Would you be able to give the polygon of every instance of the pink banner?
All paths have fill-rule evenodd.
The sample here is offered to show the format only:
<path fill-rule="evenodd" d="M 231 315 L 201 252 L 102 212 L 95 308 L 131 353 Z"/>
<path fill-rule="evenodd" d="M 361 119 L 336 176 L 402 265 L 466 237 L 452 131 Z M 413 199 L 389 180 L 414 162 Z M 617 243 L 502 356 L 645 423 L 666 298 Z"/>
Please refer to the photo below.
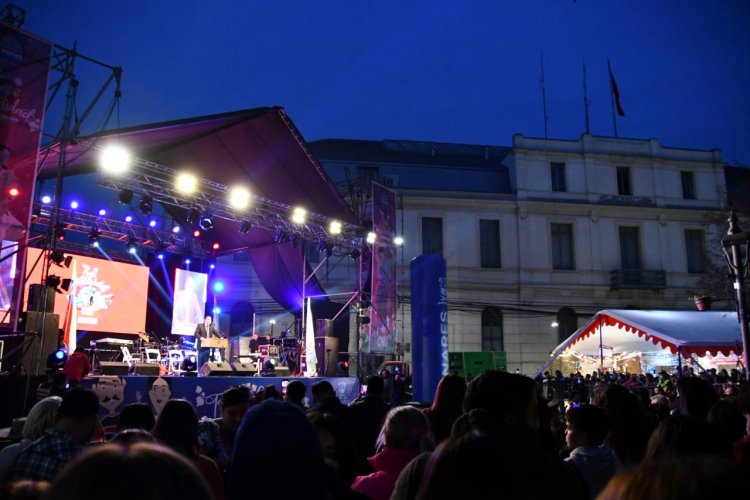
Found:
<path fill-rule="evenodd" d="M 395 192 L 378 184 L 373 183 L 373 230 L 378 237 L 373 247 L 372 262 L 370 328 L 368 340 L 363 347 L 364 352 L 387 354 L 394 354 L 396 346 L 396 318 L 397 296 L 396 263 L 396 248 L 393 240 L 396 233 L 396 196 Z"/>

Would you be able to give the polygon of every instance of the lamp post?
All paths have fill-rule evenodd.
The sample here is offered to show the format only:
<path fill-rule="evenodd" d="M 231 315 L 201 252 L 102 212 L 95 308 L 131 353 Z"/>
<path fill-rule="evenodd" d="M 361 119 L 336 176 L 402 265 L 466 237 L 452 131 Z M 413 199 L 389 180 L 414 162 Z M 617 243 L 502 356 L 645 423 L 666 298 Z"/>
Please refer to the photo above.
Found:
<path fill-rule="evenodd" d="M 738 319 L 740 324 L 743 346 L 743 358 L 746 378 L 750 380 L 750 368 L 748 364 L 748 348 L 750 344 L 750 330 L 748 326 L 748 320 L 745 287 L 745 278 L 748 272 L 748 256 L 750 248 L 750 232 L 744 232 L 740 229 L 735 212 L 731 212 L 728 220 L 729 226 L 727 234 L 722 240 L 723 252 L 733 278 L 737 304 Z"/>

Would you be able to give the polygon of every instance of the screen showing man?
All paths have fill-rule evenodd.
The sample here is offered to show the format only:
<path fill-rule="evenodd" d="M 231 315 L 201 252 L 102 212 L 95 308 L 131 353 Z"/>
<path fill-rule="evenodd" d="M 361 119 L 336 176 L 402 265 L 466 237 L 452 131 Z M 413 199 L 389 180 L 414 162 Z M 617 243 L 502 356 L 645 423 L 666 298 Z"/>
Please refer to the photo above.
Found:
<path fill-rule="evenodd" d="M 173 313 L 171 333 L 179 335 L 193 335 L 197 324 L 203 321 L 207 297 L 207 274 L 176 269 L 175 280 Z"/>

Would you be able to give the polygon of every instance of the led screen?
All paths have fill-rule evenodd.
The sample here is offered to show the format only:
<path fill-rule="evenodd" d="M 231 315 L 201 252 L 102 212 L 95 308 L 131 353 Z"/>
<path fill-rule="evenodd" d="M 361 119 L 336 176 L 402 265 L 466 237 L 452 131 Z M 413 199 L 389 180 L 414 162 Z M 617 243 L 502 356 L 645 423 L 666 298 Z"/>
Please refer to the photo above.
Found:
<path fill-rule="evenodd" d="M 193 335 L 197 325 L 203 321 L 207 297 L 207 274 L 189 271 L 177 268 L 175 278 L 172 325 L 171 333 L 181 335 Z"/>
<path fill-rule="evenodd" d="M 15 276 L 17 243 L 5 240 L 0 240 L 0 323 L 9 323 L 11 320 L 10 308 L 13 297 L 13 281 Z"/>
<path fill-rule="evenodd" d="M 50 263 L 49 274 L 65 279 L 73 279 L 68 292 L 56 293 L 54 312 L 60 314 L 60 325 L 64 323 L 70 293 L 75 293 L 75 305 L 77 309 L 77 330 L 82 331 L 134 334 L 144 331 L 145 327 L 149 271 L 148 267 L 65 253 L 74 257 L 68 266 Z M 25 287 L 26 300 L 23 309 L 27 309 L 30 284 L 41 283 L 44 263 L 44 258 L 39 258 L 42 252 L 38 249 L 29 248 L 27 258 L 27 281 Z"/>

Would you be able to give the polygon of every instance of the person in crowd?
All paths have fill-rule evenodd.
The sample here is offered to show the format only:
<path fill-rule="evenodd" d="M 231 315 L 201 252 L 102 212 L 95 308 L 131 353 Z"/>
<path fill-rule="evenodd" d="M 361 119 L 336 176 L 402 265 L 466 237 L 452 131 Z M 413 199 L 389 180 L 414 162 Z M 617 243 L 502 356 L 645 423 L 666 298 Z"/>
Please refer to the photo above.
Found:
<path fill-rule="evenodd" d="M 291 380 L 286 389 L 285 400 L 300 407 L 303 411 L 307 411 L 308 408 L 305 402 L 305 398 L 307 389 L 303 382 L 296 380 Z"/>
<path fill-rule="evenodd" d="M 10 474 L 11 480 L 29 479 L 50 481 L 55 478 L 59 471 L 73 458 L 87 448 L 88 444 L 98 425 L 97 418 L 99 407 L 99 401 L 96 395 L 91 391 L 83 389 L 74 389 L 64 395 L 58 409 L 54 427 L 46 429 L 43 435 L 26 448 L 17 458 Z"/>
<path fill-rule="evenodd" d="M 205 455 L 215 460 L 222 471 L 227 471 L 233 451 L 236 434 L 243 417 L 250 406 L 250 392 L 246 386 L 229 387 L 223 392 L 220 404 L 221 417 L 213 420 L 207 419 L 201 419 L 199 426 L 199 441 L 201 449 Z"/>
<path fill-rule="evenodd" d="M 263 395 L 263 400 L 272 399 L 283 400 L 283 395 L 274 384 L 269 384 L 264 388 Z"/>
<path fill-rule="evenodd" d="M 697 418 L 705 421 L 710 409 L 718 399 L 718 395 L 710 383 L 697 377 L 681 377 L 677 383 L 677 405 L 679 413 Z"/>
<path fill-rule="evenodd" d="M 393 491 L 399 475 L 409 462 L 421 453 L 432 449 L 434 445 L 427 428 L 428 423 L 421 411 L 413 406 L 401 406 L 390 409 L 384 422 L 376 444 L 377 454 L 367 459 L 375 470 L 372 474 L 357 476 L 354 481 L 351 489 L 366 495 L 373 500 L 389 499 Z"/>
<path fill-rule="evenodd" d="M 315 428 L 322 448 L 328 473 L 328 490 L 335 499 L 355 498 L 361 497 L 350 489 L 355 476 L 355 453 L 353 443 L 341 420 L 330 414 L 313 411 L 306 414 Z"/>
<path fill-rule="evenodd" d="M 325 380 L 313 384 L 311 393 L 312 392 L 314 404 L 309 411 L 315 411 L 332 414 L 339 418 L 344 424 L 348 432 L 352 435 L 354 430 L 351 409 L 340 401 L 331 383 Z"/>
<path fill-rule="evenodd" d="M 653 412 L 656 417 L 658 422 L 661 422 L 667 419 L 670 415 L 671 410 L 670 403 L 668 399 L 665 395 L 661 394 L 654 394 L 650 399 L 649 407 Z"/>
<path fill-rule="evenodd" d="M 747 495 L 746 472 L 741 466 L 727 459 L 721 459 L 714 457 L 697 456 L 654 462 L 646 462 L 639 466 L 625 469 L 613 477 L 600 494 L 597 500 L 627 500 L 660 499 L 698 500 L 710 498 L 741 498 Z"/>
<path fill-rule="evenodd" d="M 719 400 L 712 406 L 707 415 L 707 421 L 715 433 L 719 441 L 725 446 L 731 448 L 746 435 L 746 421 L 739 407 L 738 401 L 732 397 L 728 397 Z"/>
<path fill-rule="evenodd" d="M 566 461 L 573 466 L 584 478 L 591 498 L 595 498 L 615 473 L 623 467 L 610 448 L 603 443 L 609 427 L 605 410 L 591 405 L 585 404 L 568 410 L 566 417 L 567 426 L 566 433 L 566 443 L 571 452 Z"/>
<path fill-rule="evenodd" d="M 0 482 L 0 498 L 7 500 L 41 500 L 49 487 L 49 481 L 20 480 L 4 484 Z"/>
<path fill-rule="evenodd" d="M 368 378 L 365 394 L 350 404 L 352 421 L 354 432 L 353 437 L 360 461 L 357 468 L 358 473 L 371 472 L 371 467 L 365 462 L 365 458 L 374 455 L 376 442 L 386 416 L 391 406 L 381 399 L 384 388 L 383 379 L 376 374 Z"/>
<path fill-rule="evenodd" d="M 111 438 L 110 442 L 123 445 L 128 445 L 141 442 L 157 442 L 151 432 L 141 428 L 127 428 L 118 432 Z"/>
<path fill-rule="evenodd" d="M 450 435 L 451 429 L 456 419 L 463 413 L 462 408 L 463 400 L 466 389 L 466 384 L 463 378 L 456 375 L 446 375 L 439 381 L 432 404 L 431 406 L 422 410 L 428 422 L 431 434 L 436 444 L 438 444 L 445 440 Z"/>
<path fill-rule="evenodd" d="M 649 439 L 644 460 L 651 461 L 679 458 L 692 455 L 706 455 L 730 457 L 730 444 L 721 442 L 714 428 L 703 420 L 685 415 L 678 414 L 669 417 L 657 427 Z"/>
<path fill-rule="evenodd" d="M 44 498 L 51 500 L 76 500 L 80 499 L 95 500 L 157 500 L 170 498 L 184 500 L 216 500 L 205 480 L 190 460 L 167 447 L 155 443 L 139 442 L 127 445 L 110 443 L 97 446 L 89 450 L 73 461 L 51 485 Z"/>
<path fill-rule="evenodd" d="M 144 403 L 131 403 L 124 406 L 120 413 L 116 427 L 116 431 L 120 432 L 127 429 L 142 429 L 150 432 L 153 428 L 155 424 L 155 417 L 153 412 L 149 405 Z"/>
<path fill-rule="evenodd" d="M 36 398 L 38 402 L 45 398 L 53 396 L 57 396 L 62 397 L 67 390 L 66 385 L 67 377 L 64 371 L 55 371 L 47 374 L 47 379 L 38 386 L 36 390 Z"/>
<path fill-rule="evenodd" d="M 69 357 L 65 363 L 63 370 L 66 374 L 67 380 L 71 387 L 80 387 L 83 379 L 91 370 L 91 365 L 89 359 L 82 346 L 77 346 L 73 354 Z"/>
<path fill-rule="evenodd" d="M 736 460 L 743 465 L 750 465 L 750 383 L 746 383 L 743 388 L 738 397 L 738 408 L 745 418 L 746 420 L 746 436 L 739 441 L 734 446 L 734 455 Z"/>
<path fill-rule="evenodd" d="M 271 498 L 291 498 L 322 499 L 327 497 L 327 478 L 323 452 L 315 428 L 298 406 L 285 401 L 269 399 L 251 407 L 246 413 L 236 435 L 234 452 L 228 475 L 227 488 L 227 500 L 244 500 L 249 498 L 248 490 L 254 486 L 267 485 L 274 490 L 266 495 Z M 291 472 L 289 468 L 281 465 L 291 463 L 304 464 Z"/>
<path fill-rule="evenodd" d="M 32 407 L 27 416 L 22 431 L 22 441 L 9 445 L 0 450 L 0 484 L 5 480 L 14 463 L 19 455 L 44 434 L 46 430 L 54 426 L 58 410 L 62 401 L 61 397 L 53 396 L 41 400 Z"/>
<path fill-rule="evenodd" d="M 224 492 L 223 481 L 219 467 L 214 460 L 200 453 L 198 438 L 198 417 L 193 405 L 188 401 L 180 399 L 171 399 L 166 404 L 157 418 L 153 433 L 158 442 L 166 445 L 192 462 L 200 472 L 207 484 L 215 499 L 220 500 L 224 499 Z"/>

